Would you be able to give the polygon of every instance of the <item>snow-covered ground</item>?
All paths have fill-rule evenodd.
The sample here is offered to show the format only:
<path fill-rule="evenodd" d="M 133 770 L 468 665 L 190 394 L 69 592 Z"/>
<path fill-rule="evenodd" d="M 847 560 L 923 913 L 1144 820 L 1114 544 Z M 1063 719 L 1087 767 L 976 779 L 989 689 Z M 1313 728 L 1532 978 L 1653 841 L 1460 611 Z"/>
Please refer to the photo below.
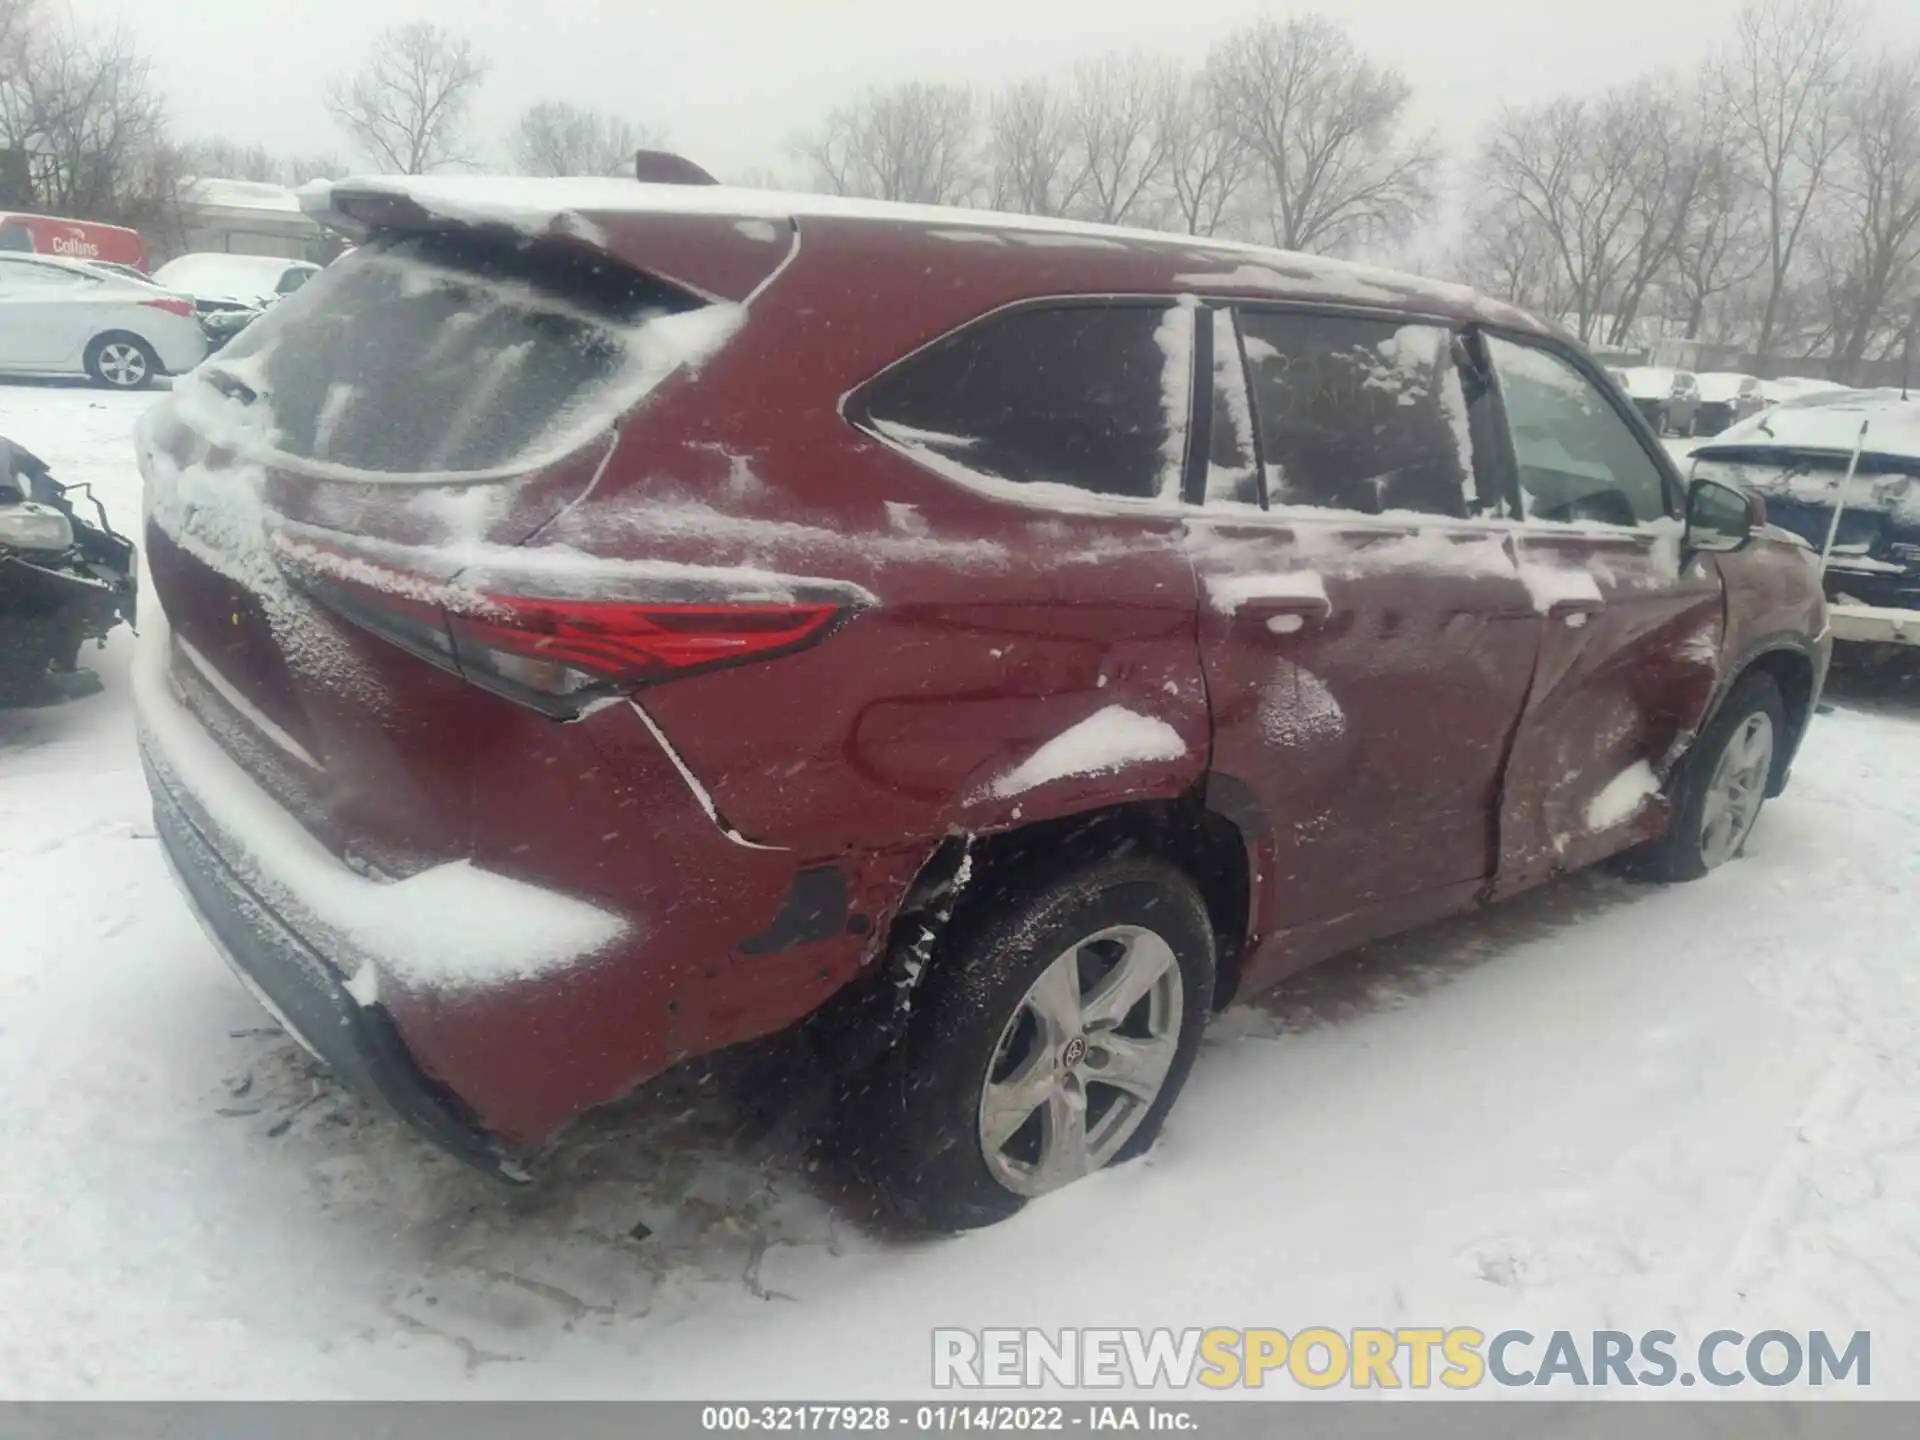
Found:
<path fill-rule="evenodd" d="M 1873 1330 L 1873 1394 L 1920 1396 L 1920 692 L 1848 699 L 1818 721 L 1791 790 L 1764 815 L 1747 859 L 1697 885 L 1660 890 L 1589 875 L 1331 965 L 1221 1018 L 1162 1143 L 1149 1158 L 1045 1200 L 994 1231 L 932 1242 L 879 1235 L 806 1137 L 819 1086 L 777 1048 L 676 1077 L 582 1130 L 540 1186 L 510 1193 L 442 1158 L 316 1076 L 222 967 L 175 896 L 153 838 L 127 707 L 127 638 L 99 657 L 107 694 L 60 710 L 0 713 L 0 1396 L 898 1396 L 927 1389 L 932 1326 L 1472 1325 L 1495 1329 Z M 125 526 L 139 515 L 127 436 L 143 402 L 80 388 L 0 387 L 0 431 L 49 459 L 64 480 L 92 479 Z"/>

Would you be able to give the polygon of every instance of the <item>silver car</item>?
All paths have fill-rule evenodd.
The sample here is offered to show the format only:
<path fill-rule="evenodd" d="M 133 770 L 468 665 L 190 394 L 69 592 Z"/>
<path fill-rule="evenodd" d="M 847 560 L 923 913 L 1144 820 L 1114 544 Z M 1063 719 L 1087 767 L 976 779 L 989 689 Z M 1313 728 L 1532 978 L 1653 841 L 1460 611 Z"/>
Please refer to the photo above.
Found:
<path fill-rule="evenodd" d="M 85 375 L 98 385 L 116 389 L 137 389 L 150 385 L 158 375 L 184 373 L 200 363 L 208 348 L 191 301 L 138 278 L 116 274 L 87 262 L 38 255 L 0 254 L 0 374 L 44 376 Z"/>

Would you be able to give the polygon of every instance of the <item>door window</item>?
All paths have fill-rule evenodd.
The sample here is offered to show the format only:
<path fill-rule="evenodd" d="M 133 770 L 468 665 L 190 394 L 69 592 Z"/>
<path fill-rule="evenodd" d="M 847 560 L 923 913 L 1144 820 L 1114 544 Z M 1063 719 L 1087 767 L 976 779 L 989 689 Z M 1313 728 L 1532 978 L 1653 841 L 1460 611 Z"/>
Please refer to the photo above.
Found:
<path fill-rule="evenodd" d="M 1570 363 L 1546 351 L 1489 336 L 1488 345 L 1499 382 L 1514 453 L 1523 515 L 1535 521 L 1597 523 L 1632 526 L 1670 514 L 1664 475 L 1624 419 L 1589 380 Z"/>
<path fill-rule="evenodd" d="M 0 285 L 10 290 L 29 290 L 51 294 L 63 290 L 79 289 L 86 281 L 83 277 L 54 266 L 30 263 L 13 262 L 0 264 Z"/>
<path fill-rule="evenodd" d="M 1102 495 L 1135 499 L 1178 498 L 1185 458 L 1194 312 L 1182 306 L 1078 305 L 1005 311 L 969 325 L 887 371 L 855 398 L 849 416 L 905 449 L 977 477 L 1022 484 L 1055 483 Z"/>
<path fill-rule="evenodd" d="M 1407 511 L 1454 517 L 1483 513 L 1474 474 L 1467 399 L 1452 358 L 1451 334 L 1441 326 L 1369 318 L 1249 309 L 1239 314 L 1271 506 L 1313 506 L 1368 513 Z"/>

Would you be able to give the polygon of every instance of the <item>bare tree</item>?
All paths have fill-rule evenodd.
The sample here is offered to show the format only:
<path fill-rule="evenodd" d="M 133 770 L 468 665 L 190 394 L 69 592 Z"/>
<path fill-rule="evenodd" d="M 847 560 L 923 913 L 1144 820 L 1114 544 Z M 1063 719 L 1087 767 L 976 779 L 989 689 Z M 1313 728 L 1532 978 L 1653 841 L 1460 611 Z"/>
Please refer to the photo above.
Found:
<path fill-rule="evenodd" d="M 1225 99 L 1220 77 L 1209 68 L 1185 80 L 1165 96 L 1160 121 L 1165 152 L 1166 185 L 1176 226 L 1189 234 L 1211 236 L 1221 231 L 1236 200 L 1240 198 L 1250 177 L 1252 155 L 1238 132 Z"/>
<path fill-rule="evenodd" d="M 173 203 L 179 158 L 167 141 L 165 111 L 146 60 L 124 33 L 94 36 L 64 23 L 30 30 L 18 39 L 14 59 L 0 82 L 0 151 L 24 156 L 24 186 L 36 206 L 61 214 L 128 223 L 152 223 Z"/>
<path fill-rule="evenodd" d="M 1625 342 L 1651 284 L 1671 263 L 1701 189 L 1705 162 L 1700 150 L 1681 139 L 1685 130 L 1674 95 L 1657 82 L 1642 81 L 1587 98 L 1563 98 L 1540 105 L 1504 111 L 1493 124 L 1481 154 L 1476 176 L 1484 192 L 1499 197 L 1501 218 L 1528 231 L 1524 240 L 1505 242 L 1508 253 L 1536 256 L 1541 247 L 1551 257 L 1554 280 L 1547 290 L 1563 303 L 1563 315 L 1583 341 Z"/>
<path fill-rule="evenodd" d="M 10 112 L 24 75 L 25 60 L 34 23 L 35 0 L 0 0 L 0 115 Z M 30 209 L 35 205 L 28 153 L 0 135 L 0 180 L 0 209 Z"/>
<path fill-rule="evenodd" d="M 1759 197 L 1765 254 L 1761 275 L 1764 289 L 1754 346 L 1761 358 L 1772 356 L 1780 336 L 1780 310 L 1809 221 L 1845 137 L 1845 110 L 1840 102 L 1857 21 L 1853 0 L 1753 0 L 1739 18 L 1732 47 L 1715 70 L 1715 85 L 1730 122 L 1741 160 Z"/>
<path fill-rule="evenodd" d="M 1727 138 L 1715 130 L 1712 115 L 1704 113 L 1696 117 L 1700 171 L 1698 192 L 1675 246 L 1668 281 L 1688 340 L 1702 338 L 1715 302 L 1745 286 L 1766 261 L 1755 193 L 1742 176 Z"/>
<path fill-rule="evenodd" d="M 340 178 L 350 171 L 337 155 L 324 153 L 311 155 L 280 155 L 257 145 L 248 146 L 222 139 L 201 139 L 182 146 L 179 151 L 182 176 L 200 178 L 221 178 L 296 187 L 317 178 Z"/>
<path fill-rule="evenodd" d="M 294 153 L 283 158 L 281 162 L 282 183 L 296 187 L 317 179 L 338 179 L 348 176 L 353 169 L 337 154 L 332 152 Z"/>
<path fill-rule="evenodd" d="M 284 162 L 261 145 L 244 145 L 221 139 L 205 139 L 189 143 L 181 148 L 181 162 L 184 174 L 195 178 L 217 178 L 276 184 L 286 183 Z"/>
<path fill-rule="evenodd" d="M 1477 287 L 1498 298 L 1554 316 L 1564 315 L 1570 310 L 1557 251 L 1542 225 L 1513 197 L 1488 194 L 1472 207 L 1457 267 Z"/>
<path fill-rule="evenodd" d="M 831 113 L 819 132 L 796 143 L 797 156 L 811 165 L 821 188 L 830 193 L 933 204 L 961 204 L 972 198 L 980 188 L 974 165 L 975 104 L 972 92 L 964 86 L 914 80 L 866 92 L 849 105 Z"/>
<path fill-rule="evenodd" d="M 15 79 L 26 49 L 28 36 L 34 19 L 37 0 L 0 0 L 0 84 L 5 84 Z"/>
<path fill-rule="evenodd" d="M 662 127 L 633 122 L 617 115 L 563 101 L 537 103 L 522 112 L 509 135 L 508 147 L 516 168 L 523 174 L 543 176 L 598 176 L 631 175 L 637 150 L 662 148 L 667 138 Z"/>
<path fill-rule="evenodd" d="M 804 185 L 770 167 L 754 166 L 741 171 L 737 175 L 721 177 L 724 183 L 744 188 L 775 191 L 794 191 L 806 189 Z"/>
<path fill-rule="evenodd" d="M 325 103 L 338 124 L 359 148 L 385 170 L 418 175 L 465 160 L 467 112 L 486 76 L 487 66 L 464 37 L 431 23 L 414 23 L 381 32 L 363 69 L 328 86 Z"/>
<path fill-rule="evenodd" d="M 1832 173 L 1832 234 L 1820 245 L 1832 318 L 1834 379 L 1850 380 L 1878 334 L 1890 325 L 1900 330 L 1900 318 L 1892 314 L 1894 301 L 1920 298 L 1913 290 L 1920 279 L 1920 52 L 1885 56 L 1865 64 L 1849 83 L 1844 101 L 1846 137 Z"/>
<path fill-rule="evenodd" d="M 1364 241 L 1403 234 L 1433 203 L 1438 154 L 1432 138 L 1405 134 L 1411 86 L 1398 72 L 1378 66 L 1359 53 L 1342 27 L 1321 17 L 1261 21 L 1225 38 L 1214 54 L 1237 132 L 1261 165 L 1274 243 L 1293 249 L 1336 251 Z"/>
<path fill-rule="evenodd" d="M 1170 100 L 1179 87 L 1178 70 L 1169 63 L 1143 54 L 1112 53 L 1081 64 L 1073 73 L 1068 108 L 1069 130 L 1086 178 L 1078 208 L 1085 218 L 1116 225 L 1138 217 L 1164 177 L 1170 138 L 1163 122 Z"/>
<path fill-rule="evenodd" d="M 995 208 L 1042 216 L 1063 216 L 1074 211 L 1089 180 L 1084 155 L 1074 143 L 1074 121 L 1068 96 L 1048 78 L 1037 77 L 1008 83 L 995 94 L 990 105 L 987 140 L 989 203 Z"/>

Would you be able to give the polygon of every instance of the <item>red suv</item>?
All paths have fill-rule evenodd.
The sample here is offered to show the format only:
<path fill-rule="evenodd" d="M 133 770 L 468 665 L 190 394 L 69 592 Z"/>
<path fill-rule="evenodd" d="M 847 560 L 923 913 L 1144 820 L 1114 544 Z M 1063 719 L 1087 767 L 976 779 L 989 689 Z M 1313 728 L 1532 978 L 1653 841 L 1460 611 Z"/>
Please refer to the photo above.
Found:
<path fill-rule="evenodd" d="M 976 1225 L 1151 1143 L 1186 1076 L 1210 1012 L 1322 957 L 1622 853 L 1649 876 L 1691 878 L 1740 853 L 1764 796 L 1779 792 L 1822 685 L 1830 645 L 1815 565 L 1736 488 L 1683 484 L 1631 402 L 1577 346 L 1525 315 L 1450 285 L 1254 247 L 1029 219 L 656 183 L 423 181 L 341 183 L 312 202 L 363 243 L 178 386 L 142 427 L 150 570 L 167 619 L 148 630 L 136 679 L 158 827 L 186 894 L 236 971 L 311 1050 L 454 1153 L 514 1177 L 567 1120 L 682 1061 L 804 1019 L 845 1069 L 848 1147 L 898 1209 L 932 1227 Z"/>

